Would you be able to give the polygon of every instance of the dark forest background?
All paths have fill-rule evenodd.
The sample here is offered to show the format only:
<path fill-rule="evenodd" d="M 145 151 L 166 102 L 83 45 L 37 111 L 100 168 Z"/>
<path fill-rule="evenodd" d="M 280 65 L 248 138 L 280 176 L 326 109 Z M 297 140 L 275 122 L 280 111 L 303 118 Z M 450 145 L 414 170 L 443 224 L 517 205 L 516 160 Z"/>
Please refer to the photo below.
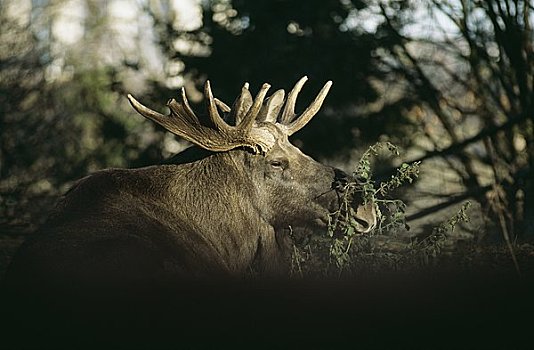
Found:
<path fill-rule="evenodd" d="M 407 217 L 412 229 L 408 236 L 419 235 L 448 219 L 467 199 L 475 203 L 471 210 L 472 223 L 455 233 L 454 242 L 467 241 L 471 244 L 506 243 L 509 249 L 517 251 L 534 236 L 534 8 L 531 1 L 519 0 L 452 1 L 432 0 L 215 0 L 209 1 L 33 0 L 17 1 L 1 0 L 0 5 L 0 239 L 9 247 L 0 258 L 4 264 L 20 241 L 46 219 L 48 211 L 75 180 L 106 167 L 137 167 L 156 164 L 187 146 L 183 142 L 135 114 L 125 96 L 130 92 L 146 105 L 165 112 L 165 103 L 184 85 L 191 100 L 202 110 L 202 84 L 210 78 L 215 96 L 230 104 L 246 80 L 256 92 L 264 81 L 287 91 L 303 75 L 310 77 L 297 105 L 301 110 L 328 79 L 335 83 L 319 115 L 293 140 L 304 152 L 320 160 L 352 171 L 362 153 L 377 141 L 390 141 L 401 148 L 401 158 L 376 157 L 374 164 L 376 180 L 388 178 L 396 165 L 422 161 L 420 179 L 397 194 L 408 203 Z"/>

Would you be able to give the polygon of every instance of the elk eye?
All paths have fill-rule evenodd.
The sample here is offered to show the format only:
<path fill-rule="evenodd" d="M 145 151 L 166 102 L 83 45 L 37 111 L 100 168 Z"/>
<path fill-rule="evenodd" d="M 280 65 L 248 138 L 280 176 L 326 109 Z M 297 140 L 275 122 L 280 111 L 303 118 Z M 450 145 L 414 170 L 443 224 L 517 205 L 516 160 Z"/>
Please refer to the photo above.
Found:
<path fill-rule="evenodd" d="M 270 165 L 274 168 L 283 168 L 284 166 L 284 162 L 280 160 L 272 160 L 270 163 Z"/>

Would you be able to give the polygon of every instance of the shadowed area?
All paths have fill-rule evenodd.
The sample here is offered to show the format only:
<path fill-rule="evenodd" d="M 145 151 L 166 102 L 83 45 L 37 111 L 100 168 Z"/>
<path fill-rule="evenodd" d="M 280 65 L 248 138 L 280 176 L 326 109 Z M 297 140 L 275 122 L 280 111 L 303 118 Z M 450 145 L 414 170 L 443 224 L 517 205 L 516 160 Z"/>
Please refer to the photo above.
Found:
<path fill-rule="evenodd" d="M 22 296 L 5 295 L 3 300 L 9 300 L 2 313 L 4 335 L 2 342 L 10 348 L 145 348 L 190 347 L 197 348 L 227 346 L 238 348 L 272 348 L 345 346 L 363 348 L 407 348 L 420 347 L 432 349 L 463 348 L 514 348 L 526 345 L 530 334 L 528 321 L 516 323 L 503 322 L 510 319 L 527 320 L 534 310 L 530 295 L 534 291 L 532 282 L 496 275 L 448 274 L 435 273 L 413 274 L 380 275 L 352 280 L 235 281 L 216 281 L 176 286 L 170 286 L 156 293 L 149 289 L 137 294 L 124 290 L 120 295 L 117 290 L 98 300 L 65 299 L 65 295 L 57 295 L 62 307 L 53 302 L 41 305 L 38 300 L 21 300 Z"/>

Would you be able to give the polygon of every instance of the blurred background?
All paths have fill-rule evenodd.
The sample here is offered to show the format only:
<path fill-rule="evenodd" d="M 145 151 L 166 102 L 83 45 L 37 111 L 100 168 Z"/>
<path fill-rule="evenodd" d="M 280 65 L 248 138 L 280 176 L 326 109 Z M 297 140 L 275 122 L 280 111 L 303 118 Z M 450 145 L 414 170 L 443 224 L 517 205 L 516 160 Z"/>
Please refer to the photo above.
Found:
<path fill-rule="evenodd" d="M 57 199 L 75 180 L 97 170 L 110 167 L 139 167 L 158 163 L 188 146 L 184 142 L 136 114 L 124 96 L 130 92 L 146 105 L 166 113 L 164 105 L 183 85 L 196 109 L 203 110 L 202 85 L 209 78 L 216 96 L 230 105 L 246 80 L 254 94 L 264 81 L 288 91 L 301 76 L 309 76 L 296 110 L 303 110 L 328 79 L 335 83 L 319 115 L 293 139 L 293 143 L 318 160 L 353 172 L 361 154 L 377 141 L 389 141 L 401 148 L 401 157 L 376 156 L 373 166 L 376 179 L 387 179 L 402 162 L 422 161 L 419 180 L 395 193 L 407 203 L 407 220 L 412 229 L 401 234 L 411 238 L 428 232 L 454 214 L 467 199 L 474 204 L 468 212 L 472 222 L 450 233 L 451 243 L 466 242 L 472 244 L 505 243 L 510 251 L 518 250 L 534 236 L 534 57 L 533 44 L 534 4 L 529 0 L 172 0 L 0 0 L 0 221 L 1 265 L 5 265 L 21 240 L 43 222 Z"/>

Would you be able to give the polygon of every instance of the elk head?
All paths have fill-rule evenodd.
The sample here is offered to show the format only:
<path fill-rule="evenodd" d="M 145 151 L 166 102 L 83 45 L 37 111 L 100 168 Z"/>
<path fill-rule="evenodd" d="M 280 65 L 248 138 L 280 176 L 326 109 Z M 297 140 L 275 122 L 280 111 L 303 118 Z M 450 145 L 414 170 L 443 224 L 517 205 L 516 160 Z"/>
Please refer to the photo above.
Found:
<path fill-rule="evenodd" d="M 307 79 L 303 77 L 296 84 L 285 99 L 285 90 L 279 90 L 266 99 L 266 95 L 270 85 L 264 84 L 254 99 L 249 91 L 249 84 L 245 83 L 239 96 L 231 108 L 213 96 L 209 81 L 205 85 L 205 96 L 208 112 L 207 120 L 202 120 L 194 113 L 189 104 L 183 87 L 179 101 L 172 99 L 167 103 L 171 113 L 166 116 L 144 106 L 130 95 L 128 97 L 133 107 L 143 116 L 159 124 L 169 131 L 193 143 L 202 148 L 230 158 L 232 166 L 241 168 L 251 186 L 243 186 L 252 193 L 248 193 L 261 218 L 277 229 L 287 228 L 288 225 L 299 226 L 313 223 L 325 226 L 328 221 L 328 214 L 340 208 L 340 197 L 346 177 L 342 171 L 320 164 L 291 144 L 288 138 L 305 126 L 319 110 L 332 84 L 331 80 L 327 82 L 312 103 L 298 116 L 294 110 L 297 97 Z M 363 204 L 361 200 L 357 200 L 352 212 L 360 226 L 359 231 L 363 233 L 368 232 L 376 225 L 377 217 L 374 203 Z"/>

